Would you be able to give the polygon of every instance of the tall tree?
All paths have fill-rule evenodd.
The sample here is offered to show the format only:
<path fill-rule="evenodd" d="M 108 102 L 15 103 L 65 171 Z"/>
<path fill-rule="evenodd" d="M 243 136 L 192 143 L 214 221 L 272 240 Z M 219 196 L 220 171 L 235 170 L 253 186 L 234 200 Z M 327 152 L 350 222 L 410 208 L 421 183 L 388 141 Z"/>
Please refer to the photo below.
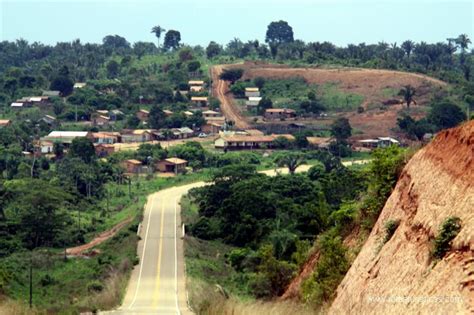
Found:
<path fill-rule="evenodd" d="M 294 36 L 292 27 L 285 21 L 281 20 L 274 22 L 276 21 L 270 23 L 267 28 L 266 37 L 265 41 L 270 44 L 276 44 L 289 43 L 294 41 Z"/>
<path fill-rule="evenodd" d="M 411 103 L 414 102 L 413 97 L 415 96 L 416 92 L 415 88 L 410 85 L 406 85 L 399 91 L 398 95 L 403 97 L 404 100 L 407 105 L 408 109 L 409 108 Z"/>
<path fill-rule="evenodd" d="M 306 159 L 305 155 L 297 152 L 289 152 L 291 153 L 286 153 L 278 155 L 275 159 L 275 163 L 280 167 L 287 167 L 289 171 L 290 174 L 294 174 L 297 168 L 301 165 L 306 161 Z"/>
<path fill-rule="evenodd" d="M 160 26 L 159 25 L 152 27 L 151 33 L 154 33 L 157 38 L 157 46 L 159 49 L 160 43 L 161 34 L 165 32 L 166 30 Z"/>
<path fill-rule="evenodd" d="M 410 59 L 410 56 L 415 46 L 415 44 L 414 42 L 410 40 L 405 40 L 401 45 L 401 47 L 405 52 L 407 56 L 407 59 Z"/>
<path fill-rule="evenodd" d="M 352 128 L 347 118 L 339 118 L 335 120 L 331 126 L 331 134 L 336 138 L 337 142 L 344 142 L 351 136 L 352 132 Z"/>
<path fill-rule="evenodd" d="M 178 48 L 180 44 L 181 38 L 180 32 L 175 30 L 170 30 L 166 32 L 164 40 L 164 48 L 167 50 L 172 49 L 176 49 Z"/>

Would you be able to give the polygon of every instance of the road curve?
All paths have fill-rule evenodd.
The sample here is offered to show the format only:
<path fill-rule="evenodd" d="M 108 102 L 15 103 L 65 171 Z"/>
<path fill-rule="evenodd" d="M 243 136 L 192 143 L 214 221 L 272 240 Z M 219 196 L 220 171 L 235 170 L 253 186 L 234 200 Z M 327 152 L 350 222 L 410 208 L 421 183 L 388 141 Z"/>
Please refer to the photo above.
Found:
<path fill-rule="evenodd" d="M 133 269 L 122 305 L 117 310 L 102 312 L 100 314 L 112 314 L 117 315 L 126 314 L 133 315 L 146 314 L 181 315 L 194 314 L 188 309 L 185 282 L 184 253 L 179 203 L 182 196 L 188 193 L 189 189 L 205 186 L 205 181 L 191 184 L 169 188 L 150 195 L 145 206 L 143 221 L 139 230 L 140 239 L 137 250 L 140 260 L 138 265 Z M 270 177 L 279 174 L 288 174 L 288 168 L 278 168 L 272 170 L 260 171 Z M 296 169 L 297 173 L 308 171 L 312 165 L 302 165 Z M 366 161 L 345 162 L 346 165 L 358 164 Z"/>
<path fill-rule="evenodd" d="M 218 98 L 221 104 L 220 106 L 223 114 L 227 120 L 231 120 L 235 122 L 235 126 L 239 129 L 249 129 L 250 125 L 237 107 L 234 103 L 232 98 L 227 95 L 229 91 L 227 83 L 219 78 L 219 76 L 223 70 L 223 66 L 219 65 L 211 67 L 211 73 L 213 84 L 212 90 L 213 89 L 214 97 Z"/>

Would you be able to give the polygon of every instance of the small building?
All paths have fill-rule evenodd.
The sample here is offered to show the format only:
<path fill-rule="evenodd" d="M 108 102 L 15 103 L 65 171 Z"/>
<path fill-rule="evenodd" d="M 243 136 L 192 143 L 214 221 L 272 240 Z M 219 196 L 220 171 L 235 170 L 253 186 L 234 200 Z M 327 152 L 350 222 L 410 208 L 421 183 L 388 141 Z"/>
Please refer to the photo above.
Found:
<path fill-rule="evenodd" d="M 221 116 L 220 113 L 212 110 L 207 110 L 202 112 L 203 117 L 206 119 L 206 118 L 217 117 Z"/>
<path fill-rule="evenodd" d="M 54 144 L 52 141 L 44 140 L 40 140 L 39 142 L 40 150 L 41 154 L 50 154 L 54 152 Z"/>
<path fill-rule="evenodd" d="M 10 125 L 11 125 L 11 120 L 5 119 L 0 119 L 0 127 L 6 127 Z"/>
<path fill-rule="evenodd" d="M 166 116 L 170 116 L 174 114 L 173 113 L 171 110 L 164 109 L 163 112 Z"/>
<path fill-rule="evenodd" d="M 195 103 L 201 106 L 207 106 L 208 104 L 208 97 L 192 96 L 191 98 L 191 102 Z"/>
<path fill-rule="evenodd" d="M 257 107 L 262 99 L 262 97 L 249 97 L 247 101 L 246 100 L 246 105 L 248 109 L 254 108 Z"/>
<path fill-rule="evenodd" d="M 136 116 L 139 120 L 143 122 L 148 120 L 149 118 L 149 111 L 142 109 L 140 109 L 136 114 Z"/>
<path fill-rule="evenodd" d="M 123 112 L 117 109 L 115 109 L 110 111 L 109 112 L 109 117 L 111 121 L 116 121 L 121 119 L 126 115 Z"/>
<path fill-rule="evenodd" d="M 264 116 L 267 119 L 291 119 L 296 117 L 296 113 L 295 110 L 289 109 L 283 108 L 285 109 L 279 108 L 272 108 L 270 109 L 266 109 Z"/>
<path fill-rule="evenodd" d="M 83 131 L 53 131 L 45 137 L 44 136 L 41 140 L 49 141 L 62 143 L 62 144 L 67 146 L 71 144 L 74 139 L 79 138 L 88 138 L 92 140 L 92 134 L 91 132 Z"/>
<path fill-rule="evenodd" d="M 183 112 L 186 117 L 190 117 L 194 115 L 191 111 L 185 111 Z"/>
<path fill-rule="evenodd" d="M 332 138 L 328 137 L 308 137 L 306 138 L 310 147 L 318 149 L 325 149 L 329 148 L 329 146 L 332 140 Z"/>
<path fill-rule="evenodd" d="M 201 80 L 190 80 L 189 82 L 188 80 L 189 90 L 191 92 L 200 92 L 204 90 L 204 84 L 205 82 Z"/>
<path fill-rule="evenodd" d="M 54 90 L 44 90 L 42 93 L 43 96 L 54 97 L 59 97 L 60 95 L 60 91 Z"/>
<path fill-rule="evenodd" d="M 129 159 L 131 160 L 126 160 L 121 163 L 122 167 L 124 168 L 126 173 L 134 174 L 138 174 L 143 172 L 143 166 L 141 161 L 134 159 Z"/>
<path fill-rule="evenodd" d="M 263 135 L 242 135 L 234 134 L 229 136 L 224 135 L 215 140 L 214 145 L 216 149 L 235 150 L 246 150 L 272 148 L 274 145 L 274 140 L 280 137 L 287 138 L 290 142 L 295 140 L 294 136 L 287 134 L 274 134 L 265 136 Z"/>
<path fill-rule="evenodd" d="M 51 126 L 56 124 L 56 118 L 54 116 L 48 115 L 44 115 L 40 120 L 47 124 Z"/>
<path fill-rule="evenodd" d="M 96 144 L 112 144 L 120 142 L 120 133 L 116 132 L 98 132 L 96 133 L 92 133 L 93 142 Z"/>
<path fill-rule="evenodd" d="M 247 135 L 256 136 L 263 136 L 264 134 L 263 132 L 257 129 L 246 129 L 248 130 L 244 130 L 244 131 Z"/>
<path fill-rule="evenodd" d="M 192 137 L 194 135 L 194 131 L 191 128 L 187 127 L 184 127 L 180 128 L 172 128 L 171 130 L 174 139 L 184 139 Z"/>
<path fill-rule="evenodd" d="M 187 165 L 187 161 L 182 159 L 176 158 L 166 158 L 168 159 L 161 160 L 157 162 L 156 162 L 155 166 L 158 171 L 163 172 L 171 172 L 177 174 L 177 173 L 181 173 L 185 171 Z"/>
<path fill-rule="evenodd" d="M 153 135 L 152 130 L 140 129 L 136 129 L 138 130 L 124 130 L 121 135 L 122 142 L 125 143 L 132 143 L 145 142 L 152 141 L 153 139 Z"/>
<path fill-rule="evenodd" d="M 245 96 L 250 98 L 251 97 L 260 97 L 260 93 L 259 88 L 255 87 L 248 87 L 246 88 L 245 89 Z"/>
<path fill-rule="evenodd" d="M 10 106 L 13 109 L 22 109 L 24 108 L 31 107 L 31 103 L 22 102 L 18 102 L 19 101 L 15 102 L 12 102 Z"/>
<path fill-rule="evenodd" d="M 397 145 L 397 147 L 400 143 L 399 141 L 393 138 L 389 137 L 379 137 L 375 139 L 367 139 L 359 140 L 358 143 L 360 147 L 373 149 L 376 148 L 384 148 L 388 147 L 392 145 Z"/>
<path fill-rule="evenodd" d="M 115 146 L 112 144 L 94 144 L 95 151 L 97 156 L 100 157 L 105 157 L 115 152 Z"/>
<path fill-rule="evenodd" d="M 111 122 L 109 117 L 104 115 L 100 115 L 93 117 L 92 124 L 95 126 L 109 126 Z"/>
<path fill-rule="evenodd" d="M 87 84 L 84 82 L 76 82 L 73 87 L 75 89 L 79 89 L 84 88 Z"/>

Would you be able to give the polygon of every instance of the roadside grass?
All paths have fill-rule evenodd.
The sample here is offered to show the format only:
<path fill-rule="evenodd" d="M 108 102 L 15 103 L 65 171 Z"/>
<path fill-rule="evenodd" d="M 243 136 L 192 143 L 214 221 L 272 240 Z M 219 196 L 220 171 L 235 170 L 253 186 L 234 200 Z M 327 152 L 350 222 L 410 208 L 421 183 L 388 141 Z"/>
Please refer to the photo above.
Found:
<path fill-rule="evenodd" d="M 1 260 L 1 267 L 12 277 L 6 289 L 6 293 L 13 299 L 19 302 L 27 303 L 29 296 L 29 275 L 30 261 L 33 266 L 33 304 L 40 310 L 47 310 L 47 313 L 70 314 L 76 314 L 80 312 L 111 308 L 119 304 L 123 295 L 131 269 L 136 261 L 136 248 L 138 238 L 135 231 L 126 227 L 111 239 L 95 248 L 101 252 L 97 256 L 70 258 L 65 260 L 63 254 L 60 250 L 40 249 L 33 252 L 22 252 L 14 254 Z"/>
<path fill-rule="evenodd" d="M 194 282 L 192 279 L 205 282 L 214 290 L 220 290 L 218 286 L 225 288 L 227 294 L 238 296 L 244 300 L 252 300 L 250 289 L 244 284 L 248 282 L 246 278 L 248 275 L 236 272 L 226 261 L 226 254 L 236 247 L 227 245 L 219 241 L 211 241 L 203 240 L 189 236 L 185 236 L 185 243 L 186 274 L 190 282 Z M 194 309 L 200 309 L 200 304 L 204 302 L 195 297 L 199 295 L 199 291 L 194 291 L 192 285 L 189 290 L 190 296 L 190 302 Z"/>
<path fill-rule="evenodd" d="M 108 184 L 106 188 L 109 192 L 109 211 L 102 211 L 107 208 L 107 197 L 98 203 L 99 211 L 88 210 L 80 213 L 81 228 L 91 231 L 85 235 L 87 242 L 99 233 L 109 229 L 118 223 L 132 216 L 132 222 L 124 227 L 111 239 L 95 247 L 88 257 L 71 257 L 65 260 L 63 249 L 42 248 L 31 252 L 25 251 L 16 253 L 0 260 L 0 272 L 6 274 L 9 280 L 4 289 L 6 294 L 13 300 L 8 303 L 10 309 L 22 309 L 22 304 L 27 304 L 29 296 L 29 274 L 30 260 L 33 264 L 33 305 L 41 312 L 64 314 L 76 314 L 80 312 L 110 309 L 120 304 L 127 285 L 129 276 L 134 264 L 138 263 L 136 252 L 138 237 L 136 233 L 138 225 L 141 220 L 143 207 L 149 194 L 172 186 L 181 185 L 208 179 L 210 174 L 209 170 L 203 170 L 198 172 L 169 178 L 157 178 L 148 180 L 142 176 L 132 179 L 130 198 L 128 185 Z M 79 214 L 75 213 L 74 217 L 79 221 Z M 97 213 L 105 213 L 98 217 Z"/>

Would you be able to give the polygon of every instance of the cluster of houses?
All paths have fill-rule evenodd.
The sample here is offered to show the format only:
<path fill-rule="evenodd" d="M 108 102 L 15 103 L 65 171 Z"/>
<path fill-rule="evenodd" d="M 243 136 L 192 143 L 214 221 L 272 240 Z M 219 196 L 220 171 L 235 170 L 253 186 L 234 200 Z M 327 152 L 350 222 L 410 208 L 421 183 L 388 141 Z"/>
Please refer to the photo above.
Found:
<path fill-rule="evenodd" d="M 261 95 L 260 94 L 259 88 L 255 87 L 246 87 L 245 90 L 245 97 L 247 98 L 246 102 L 246 106 L 247 110 L 252 110 L 258 107 L 259 103 L 262 99 Z"/>
<path fill-rule="evenodd" d="M 114 144 L 119 143 L 141 143 L 161 140 L 178 139 L 183 139 L 192 137 L 196 134 L 193 130 L 187 127 L 182 128 L 173 128 L 168 131 L 149 129 L 125 129 L 120 132 L 99 132 L 77 131 L 53 131 L 46 136 L 41 138 L 39 144 L 41 148 L 40 152 L 43 154 L 49 154 L 53 152 L 54 143 L 60 143 L 67 149 L 75 138 L 89 138 L 95 146 L 97 155 L 103 157 L 115 152 L 115 148 Z"/>
<path fill-rule="evenodd" d="M 43 107 L 51 105 L 50 95 L 41 95 L 43 96 L 38 96 L 24 97 L 20 99 L 15 100 L 17 101 L 11 103 L 10 107 L 13 109 L 18 109 L 29 108 L 34 106 L 39 107 Z M 55 96 L 59 96 L 59 92 L 60 91 L 48 91 L 51 92 L 57 92 L 58 94 Z"/>

